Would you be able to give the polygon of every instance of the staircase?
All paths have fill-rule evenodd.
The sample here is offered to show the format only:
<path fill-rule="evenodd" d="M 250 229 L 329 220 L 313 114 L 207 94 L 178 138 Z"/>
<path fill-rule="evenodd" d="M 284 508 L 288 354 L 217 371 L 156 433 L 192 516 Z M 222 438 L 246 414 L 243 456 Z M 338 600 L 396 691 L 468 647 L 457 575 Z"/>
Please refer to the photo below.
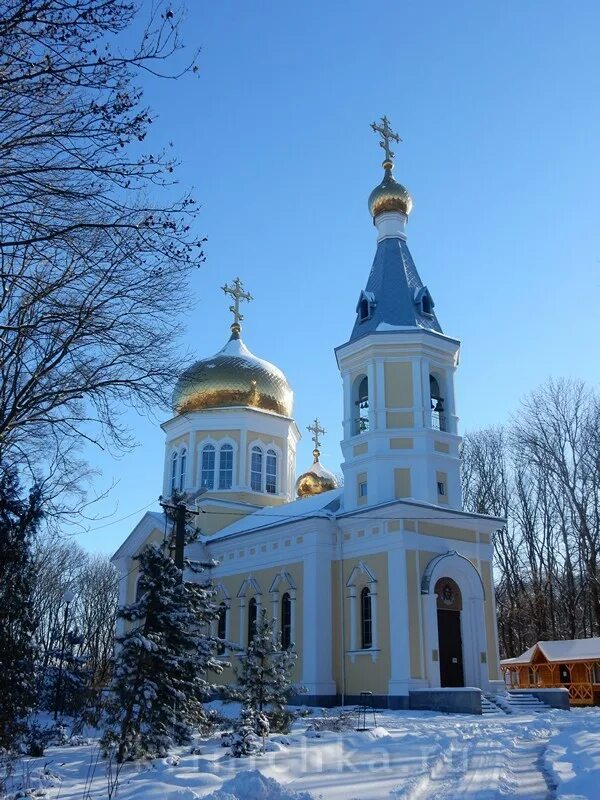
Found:
<path fill-rule="evenodd" d="M 526 692 L 517 692 L 509 690 L 504 695 L 500 695 L 495 698 L 498 704 L 508 713 L 538 713 L 548 710 L 549 706 L 530 693 Z"/>
<path fill-rule="evenodd" d="M 481 700 L 482 715 L 487 716 L 493 715 L 497 716 L 508 712 L 503 709 L 494 695 L 482 693 Z"/>

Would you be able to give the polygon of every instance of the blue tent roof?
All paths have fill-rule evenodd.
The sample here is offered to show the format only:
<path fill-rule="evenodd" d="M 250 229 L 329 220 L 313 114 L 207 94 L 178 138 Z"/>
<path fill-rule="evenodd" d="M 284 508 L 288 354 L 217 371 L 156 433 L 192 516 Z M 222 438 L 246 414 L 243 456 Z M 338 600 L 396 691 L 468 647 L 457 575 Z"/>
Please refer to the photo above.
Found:
<path fill-rule="evenodd" d="M 430 313 L 424 313 L 420 298 L 429 292 L 421 280 L 405 240 L 398 238 L 385 238 L 379 242 L 365 291 L 361 295 L 369 304 L 370 315 L 362 321 L 358 313 L 350 339 L 353 341 L 376 331 L 383 331 L 395 328 L 413 327 L 443 333 L 433 309 L 432 299 Z"/>

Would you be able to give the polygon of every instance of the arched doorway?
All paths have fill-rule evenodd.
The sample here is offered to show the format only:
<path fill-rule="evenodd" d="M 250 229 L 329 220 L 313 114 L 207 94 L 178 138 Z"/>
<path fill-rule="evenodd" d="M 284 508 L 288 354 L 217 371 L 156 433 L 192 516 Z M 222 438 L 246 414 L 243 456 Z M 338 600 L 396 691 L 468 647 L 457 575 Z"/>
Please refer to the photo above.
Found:
<path fill-rule="evenodd" d="M 440 682 L 441 687 L 460 687 L 464 686 L 463 652 L 461 626 L 462 596 L 459 587 L 453 579 L 446 577 L 442 577 L 436 582 L 434 592 L 437 596 L 437 620 L 438 626 Z"/>

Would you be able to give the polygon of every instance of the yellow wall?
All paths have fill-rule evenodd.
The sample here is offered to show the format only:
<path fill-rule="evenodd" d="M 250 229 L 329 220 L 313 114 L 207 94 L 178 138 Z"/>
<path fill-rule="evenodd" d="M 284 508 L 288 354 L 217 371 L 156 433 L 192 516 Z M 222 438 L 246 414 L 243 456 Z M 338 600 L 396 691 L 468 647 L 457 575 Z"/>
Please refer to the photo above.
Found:
<path fill-rule="evenodd" d="M 409 468 L 396 468 L 394 471 L 395 499 L 410 497 L 411 495 L 411 474 Z"/>
<path fill-rule="evenodd" d="M 418 529 L 421 534 L 444 538 L 461 540 L 471 542 L 476 542 L 477 538 L 476 532 L 471 530 L 451 526 L 447 526 L 432 522 L 422 520 L 418 522 Z"/>
<path fill-rule="evenodd" d="M 354 695 L 365 689 L 371 690 L 376 694 L 387 694 L 390 675 L 389 609 L 389 591 L 387 553 L 381 553 L 355 558 L 345 559 L 343 565 L 342 586 L 344 593 L 344 617 L 345 651 L 350 650 L 350 601 L 347 596 L 348 592 L 346 584 L 354 568 L 362 561 L 377 577 L 377 646 L 379 651 L 375 663 L 368 652 L 354 656 L 354 664 L 351 656 L 346 652 L 345 659 L 346 693 Z M 342 689 L 342 656 L 340 646 L 342 624 L 341 612 L 340 579 L 341 561 L 332 561 L 333 651 L 333 675 L 340 693 Z M 356 644 L 360 650 L 360 592 L 368 583 L 368 574 L 358 573 L 356 579 Z"/>
<path fill-rule="evenodd" d="M 390 449 L 412 449 L 413 445 L 413 438 L 408 438 L 394 437 L 390 439 Z"/>
<path fill-rule="evenodd" d="M 413 397 L 412 363 L 408 362 L 385 362 L 384 367 L 385 393 L 385 404 L 387 409 L 400 408 L 413 408 Z"/>
<path fill-rule="evenodd" d="M 397 428 L 414 428 L 414 414 L 411 412 L 386 412 L 386 426 L 388 429 Z"/>
<path fill-rule="evenodd" d="M 275 567 L 267 569 L 252 571 L 251 575 L 258 583 L 262 593 L 262 608 L 266 609 L 268 618 L 272 620 L 272 609 L 271 596 L 269 590 L 276 576 L 283 571 L 290 573 L 296 586 L 296 608 L 295 637 L 296 651 L 298 655 L 292 674 L 292 680 L 297 683 L 301 682 L 302 667 L 303 617 L 302 609 L 303 597 L 303 565 L 301 561 L 282 567 Z M 237 594 L 249 573 L 245 571 L 238 574 L 215 579 L 215 584 L 223 584 L 230 598 L 228 602 L 230 619 L 229 624 L 231 642 L 240 643 L 240 601 Z M 214 682 L 220 685 L 227 685 L 235 680 L 233 665 L 239 663 L 239 659 L 234 652 L 226 652 L 223 656 L 223 660 L 228 660 L 232 666 L 225 669 L 222 674 L 214 677 Z M 244 625 L 247 626 L 247 610 L 248 602 L 254 594 L 254 589 L 250 586 L 246 594 L 246 608 Z M 290 590 L 287 583 L 284 579 L 279 586 L 279 603 L 284 593 Z M 220 593 L 217 598 L 217 602 L 221 602 L 225 597 Z M 278 609 L 278 621 L 281 621 L 281 608 Z M 247 630 L 244 630 L 244 646 L 246 641 Z"/>

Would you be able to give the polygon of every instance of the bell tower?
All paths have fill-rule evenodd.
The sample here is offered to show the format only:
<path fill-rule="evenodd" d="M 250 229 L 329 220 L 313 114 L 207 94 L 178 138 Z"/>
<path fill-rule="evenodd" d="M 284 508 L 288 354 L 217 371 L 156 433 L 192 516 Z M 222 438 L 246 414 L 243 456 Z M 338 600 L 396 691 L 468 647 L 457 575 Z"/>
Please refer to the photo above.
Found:
<path fill-rule="evenodd" d="M 462 509 L 459 462 L 459 444 L 454 393 L 454 375 L 459 359 L 459 341 L 444 334 L 437 318 L 431 293 L 421 280 L 407 245 L 405 229 L 412 206 L 411 194 L 393 178 L 394 154 L 389 143 L 402 141 L 391 128 L 388 118 L 371 126 L 380 137 L 380 145 L 385 151 L 383 180 L 369 196 L 369 208 L 377 234 L 377 249 L 366 287 L 359 293 L 354 326 L 349 340 L 335 350 L 343 382 L 344 407 L 343 440 L 344 506 L 349 510 L 400 499 L 407 499 L 454 509 Z"/>

